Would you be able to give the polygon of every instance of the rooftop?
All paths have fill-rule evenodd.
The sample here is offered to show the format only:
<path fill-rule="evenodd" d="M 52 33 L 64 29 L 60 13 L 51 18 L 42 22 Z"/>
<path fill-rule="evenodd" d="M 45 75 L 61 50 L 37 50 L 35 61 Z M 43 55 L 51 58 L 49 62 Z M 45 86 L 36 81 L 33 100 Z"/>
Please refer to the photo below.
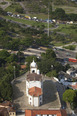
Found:
<path fill-rule="evenodd" d="M 37 96 L 35 97 L 42 95 L 42 89 L 37 87 L 33 87 L 29 89 L 29 95 L 33 96 Z"/>
<path fill-rule="evenodd" d="M 75 90 L 77 90 L 77 83 L 76 83 L 72 85 L 69 85 L 69 87 Z"/>
<path fill-rule="evenodd" d="M 35 116 L 39 114 L 40 116 L 44 115 L 48 114 L 46 115 L 50 115 L 63 116 L 67 116 L 66 111 L 62 109 L 63 110 L 36 110 L 32 109 L 34 110 L 25 110 L 25 116 Z"/>
<path fill-rule="evenodd" d="M 42 80 L 42 76 L 35 73 L 31 73 L 27 75 L 27 80 L 29 81 L 33 81 L 33 80 L 37 81 L 41 81 Z"/>

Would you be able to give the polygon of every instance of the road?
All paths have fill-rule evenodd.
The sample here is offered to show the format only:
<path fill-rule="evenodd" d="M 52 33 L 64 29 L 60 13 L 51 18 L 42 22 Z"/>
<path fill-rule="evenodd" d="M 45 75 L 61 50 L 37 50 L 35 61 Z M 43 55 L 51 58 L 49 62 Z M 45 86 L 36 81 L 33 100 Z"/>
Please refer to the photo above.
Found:
<path fill-rule="evenodd" d="M 57 49 L 59 50 L 55 50 L 55 52 L 58 58 L 64 58 L 62 59 L 67 58 L 76 58 L 76 52 L 69 50 L 64 50 L 64 51 Z"/>

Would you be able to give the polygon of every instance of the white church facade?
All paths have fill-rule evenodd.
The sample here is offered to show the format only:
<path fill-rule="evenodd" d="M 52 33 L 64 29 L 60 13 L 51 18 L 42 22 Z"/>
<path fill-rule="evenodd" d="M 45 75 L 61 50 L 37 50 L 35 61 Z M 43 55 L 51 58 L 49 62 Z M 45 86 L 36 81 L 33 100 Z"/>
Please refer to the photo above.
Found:
<path fill-rule="evenodd" d="M 41 74 L 40 76 L 40 72 L 37 68 L 37 65 L 34 61 L 33 59 L 33 61 L 30 65 L 30 72 L 27 76 L 26 83 L 26 94 L 28 97 L 28 103 L 32 106 L 36 107 L 40 106 L 43 102 L 43 82 Z"/>

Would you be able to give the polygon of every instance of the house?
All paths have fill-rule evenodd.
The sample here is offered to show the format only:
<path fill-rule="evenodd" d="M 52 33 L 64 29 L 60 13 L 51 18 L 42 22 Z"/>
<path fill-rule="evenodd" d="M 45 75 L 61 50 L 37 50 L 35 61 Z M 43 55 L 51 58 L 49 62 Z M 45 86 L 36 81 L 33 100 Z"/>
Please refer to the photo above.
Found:
<path fill-rule="evenodd" d="M 58 78 L 60 82 L 61 80 L 65 81 L 67 81 L 70 82 L 68 81 L 72 82 L 73 80 L 72 76 L 68 74 L 63 71 L 60 71 L 59 74 Z"/>
<path fill-rule="evenodd" d="M 72 67 L 72 68 L 69 69 L 65 72 L 68 74 L 73 77 L 77 77 L 77 70 L 76 69 Z"/>
<path fill-rule="evenodd" d="M 9 116 L 9 114 L 7 110 L 7 108 L 1 107 L 0 108 L 0 116 Z"/>
<path fill-rule="evenodd" d="M 73 83 L 70 85 L 68 85 L 69 88 L 75 90 L 77 90 L 77 83 L 75 83 L 77 82 Z"/>
<path fill-rule="evenodd" d="M 22 65 L 20 66 L 22 70 L 26 69 L 26 65 Z"/>
<path fill-rule="evenodd" d="M 39 110 L 32 109 L 34 110 L 25 110 L 25 116 L 67 116 L 66 111 L 64 109 L 58 110 L 46 110 L 48 109 L 44 110 L 46 109 L 42 110 L 37 109 Z"/>
<path fill-rule="evenodd" d="M 9 101 L 5 101 L 2 103 L 0 103 L 0 113 L 1 115 L 0 116 L 16 116 L 16 111 L 14 109 L 13 104 Z"/>

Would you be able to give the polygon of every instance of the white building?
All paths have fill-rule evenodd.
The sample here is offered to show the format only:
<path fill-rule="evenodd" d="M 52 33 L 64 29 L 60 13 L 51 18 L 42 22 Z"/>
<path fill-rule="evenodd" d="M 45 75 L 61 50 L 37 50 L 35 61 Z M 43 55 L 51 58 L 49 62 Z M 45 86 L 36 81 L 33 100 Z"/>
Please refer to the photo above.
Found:
<path fill-rule="evenodd" d="M 26 94 L 28 97 L 28 103 L 33 106 L 37 107 L 42 104 L 43 100 L 43 90 L 42 92 L 43 88 L 43 84 L 42 77 L 40 74 L 40 72 L 37 68 L 37 65 L 34 61 L 33 59 L 33 61 L 30 65 L 30 72 L 27 76 L 26 83 Z"/>

